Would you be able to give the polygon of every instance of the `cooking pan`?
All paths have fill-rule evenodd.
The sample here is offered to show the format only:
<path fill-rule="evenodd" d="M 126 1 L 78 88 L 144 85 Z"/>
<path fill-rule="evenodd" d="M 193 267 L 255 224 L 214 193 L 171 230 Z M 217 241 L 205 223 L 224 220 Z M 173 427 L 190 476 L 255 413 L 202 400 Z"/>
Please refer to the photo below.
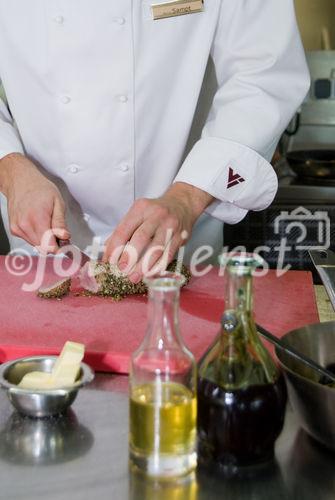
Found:
<path fill-rule="evenodd" d="M 322 384 L 318 373 L 298 361 L 283 351 L 276 348 L 276 354 L 285 376 L 287 383 L 289 397 L 293 408 L 297 415 L 301 425 L 311 436 L 330 449 L 335 450 L 335 388 Z M 283 338 L 287 343 L 322 366 L 329 369 L 335 373 L 335 321 L 309 325 L 286 334 Z M 334 308 L 335 306 L 335 254 L 328 250 L 323 252 L 313 251 L 309 252 L 324 284 Z"/>
<path fill-rule="evenodd" d="M 321 179 L 335 179 L 335 149 L 331 150 L 309 150 L 293 151 L 286 154 L 286 158 L 291 168 L 298 177 Z"/>

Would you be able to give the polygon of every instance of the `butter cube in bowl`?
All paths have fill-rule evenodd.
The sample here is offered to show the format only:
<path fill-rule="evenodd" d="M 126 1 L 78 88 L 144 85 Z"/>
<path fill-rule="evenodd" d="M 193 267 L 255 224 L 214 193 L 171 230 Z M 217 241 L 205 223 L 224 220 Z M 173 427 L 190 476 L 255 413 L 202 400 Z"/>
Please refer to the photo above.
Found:
<path fill-rule="evenodd" d="M 7 393 L 9 399 L 13 405 L 21 414 L 33 417 L 45 417 L 63 413 L 72 404 L 76 397 L 79 389 L 93 380 L 94 374 L 90 367 L 81 361 L 84 355 L 84 345 L 72 342 L 67 342 L 59 356 L 35 356 L 22 358 L 8 362 L 0 366 L 0 385 Z"/>

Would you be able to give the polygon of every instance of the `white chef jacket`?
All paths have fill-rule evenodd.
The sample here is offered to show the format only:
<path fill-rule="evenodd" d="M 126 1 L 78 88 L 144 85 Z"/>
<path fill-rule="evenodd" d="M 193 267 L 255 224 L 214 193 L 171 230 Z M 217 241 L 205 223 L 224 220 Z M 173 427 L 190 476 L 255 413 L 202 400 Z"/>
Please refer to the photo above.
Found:
<path fill-rule="evenodd" d="M 206 212 L 222 221 L 236 224 L 250 210 L 262 210 L 272 202 L 277 188 L 276 175 L 268 162 L 283 131 L 308 90 L 309 76 L 295 18 L 293 0 L 204 0 L 204 12 L 153 21 L 151 5 L 161 1 L 154 0 L 0 0 L 0 76 L 9 104 L 0 100 L 0 158 L 12 152 L 24 153 L 39 165 L 42 171 L 60 187 L 68 208 L 67 215 L 73 241 L 83 247 L 96 235 L 106 239 L 138 197 L 159 197 L 176 180 L 202 188 L 216 198 Z M 207 121 L 199 138 L 184 161 L 183 156 L 194 115 L 209 56 L 214 60 L 218 86 Z M 2 199 L 2 210 L 6 224 L 5 203 Z"/>

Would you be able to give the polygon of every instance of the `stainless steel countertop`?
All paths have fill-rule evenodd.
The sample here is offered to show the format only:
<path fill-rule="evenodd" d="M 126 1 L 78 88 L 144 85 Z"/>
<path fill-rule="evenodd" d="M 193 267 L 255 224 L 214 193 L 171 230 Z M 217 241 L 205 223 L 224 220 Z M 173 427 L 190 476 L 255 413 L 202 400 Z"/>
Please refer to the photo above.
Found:
<path fill-rule="evenodd" d="M 67 499 L 76 500 L 96 499 L 103 500 L 204 500 L 221 498 L 225 500 L 271 500 L 330 500 L 335 498 L 335 456 L 314 443 L 299 427 L 292 411 L 288 409 L 285 428 L 276 445 L 276 463 L 261 470 L 248 471 L 237 477 L 225 478 L 209 472 L 199 472 L 196 478 L 190 483 L 164 486 L 147 481 L 128 472 L 127 457 L 128 424 L 127 377 L 104 375 L 98 375 L 94 384 L 80 392 L 69 415 L 58 419 L 36 421 L 21 417 L 14 412 L 4 393 L 0 393 L 0 498 L 6 500 L 35 500 L 47 498 L 51 500 Z"/>

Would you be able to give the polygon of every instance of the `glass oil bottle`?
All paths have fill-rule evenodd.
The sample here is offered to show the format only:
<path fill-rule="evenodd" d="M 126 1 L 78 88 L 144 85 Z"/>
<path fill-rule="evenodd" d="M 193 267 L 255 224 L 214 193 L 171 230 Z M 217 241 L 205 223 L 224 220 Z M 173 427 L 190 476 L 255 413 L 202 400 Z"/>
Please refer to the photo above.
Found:
<path fill-rule="evenodd" d="M 150 476 L 163 479 L 185 475 L 195 469 L 197 460 L 196 447 L 196 366 L 194 358 L 184 345 L 179 330 L 179 300 L 180 288 L 183 282 L 183 277 L 176 273 L 165 273 L 146 280 L 148 286 L 149 308 L 149 319 L 146 335 L 140 347 L 132 356 L 130 376 L 130 429 L 129 433 L 130 453 L 130 463 L 132 468 L 143 472 Z"/>
<path fill-rule="evenodd" d="M 253 317 L 252 302 L 252 289 L 253 273 L 260 263 L 260 256 L 249 254 L 235 254 L 221 257 L 221 262 L 225 267 L 225 311 L 222 318 L 221 330 L 215 342 L 200 362 L 198 382 L 198 419 L 199 461 L 204 465 L 216 464 L 221 468 L 231 468 L 248 465 L 255 465 L 270 460 L 274 454 L 274 444 L 283 427 L 286 402 L 286 388 L 283 378 L 273 360 L 259 338 Z"/>

